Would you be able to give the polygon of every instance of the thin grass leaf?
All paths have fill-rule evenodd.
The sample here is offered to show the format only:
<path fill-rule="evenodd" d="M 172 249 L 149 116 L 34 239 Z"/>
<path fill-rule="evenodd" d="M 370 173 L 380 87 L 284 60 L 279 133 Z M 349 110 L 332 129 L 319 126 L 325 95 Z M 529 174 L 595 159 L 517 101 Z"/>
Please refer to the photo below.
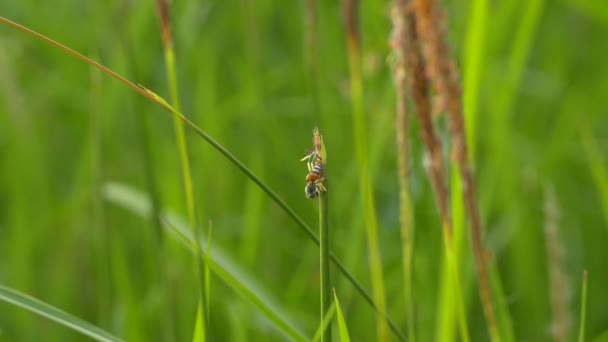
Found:
<path fill-rule="evenodd" d="M 578 338 L 578 342 L 584 342 L 585 340 L 586 313 L 587 309 L 587 302 L 588 280 L 588 273 L 586 269 L 583 273 L 582 281 L 581 300 L 580 324 L 580 328 Z"/>
<path fill-rule="evenodd" d="M 270 321 L 282 332 L 295 341 L 304 341 L 308 340 L 286 312 L 276 305 L 276 300 L 264 289 L 260 287 L 259 283 L 217 245 L 209 254 L 209 267 L 226 284 L 231 287 L 238 293 L 253 303 L 264 315 Z M 151 219 L 151 204 L 149 198 L 145 195 L 125 185 L 114 183 L 108 183 L 103 187 L 105 199 L 146 219 Z M 196 243 L 189 226 L 180 217 L 169 211 L 163 211 L 162 217 L 165 229 L 180 241 L 194 253 L 196 248 L 206 244 L 205 238 L 201 237 L 200 243 Z"/>
<path fill-rule="evenodd" d="M 195 341 L 204 341 L 206 336 L 204 320 L 205 316 L 203 313 L 204 312 L 204 308 L 202 304 L 202 300 L 200 299 L 199 299 L 197 307 L 196 317 L 195 318 L 194 331 L 192 340 Z"/>
<path fill-rule="evenodd" d="M 209 263 L 211 259 L 210 255 L 211 251 L 212 231 L 212 223 L 210 219 L 207 240 L 207 247 L 205 255 L 204 280 L 205 278 L 205 291 L 204 296 L 205 294 L 206 303 L 209 303 L 210 297 L 210 272 Z M 210 319 L 210 312 L 209 305 L 205 308 L 207 309 L 206 315 L 208 322 Z"/>
<path fill-rule="evenodd" d="M 353 133 L 357 164 L 359 172 L 359 184 L 361 192 L 361 203 L 364 215 L 366 239 L 368 247 L 369 265 L 374 300 L 380 312 L 386 312 L 386 299 L 381 256 L 378 238 L 378 226 L 368 153 L 367 125 L 365 115 L 364 98 L 360 38 L 359 33 L 361 29 L 358 20 L 357 6 L 359 1 L 353 0 L 342 0 L 346 37 L 347 43 L 351 102 L 353 121 Z M 388 329 L 386 320 L 378 318 L 376 321 L 377 341 L 388 341 Z"/>
<path fill-rule="evenodd" d="M 470 6 L 470 19 L 466 37 L 464 53 L 463 81 L 463 85 L 466 90 L 463 94 L 463 112 L 467 136 L 467 144 L 469 148 L 470 159 L 473 165 L 475 164 L 475 151 L 476 121 L 478 114 L 479 101 L 481 85 L 481 77 L 484 71 L 485 61 L 485 38 L 487 30 L 488 6 L 488 0 L 473 0 Z"/>
<path fill-rule="evenodd" d="M 330 327 L 322 329 L 321 342 L 331 342 L 332 337 L 331 332 L 331 320 L 326 319 L 325 315 L 328 313 L 331 305 L 331 291 L 330 260 L 330 239 L 329 218 L 327 181 L 320 183 L 324 185 L 326 191 L 318 191 L 319 213 L 319 226 L 320 248 L 319 258 L 320 278 L 320 314 L 322 325 L 324 321 Z M 313 132 L 313 142 L 315 150 L 319 155 L 324 165 L 325 170 L 327 165 L 327 158 L 326 147 L 318 128 L 315 128 Z M 322 176 L 327 177 L 326 169 Z"/>
<path fill-rule="evenodd" d="M 16 290 L 2 285 L 0 285 L 0 300 L 4 301 L 27 310 L 54 321 L 68 328 L 81 333 L 98 341 L 111 342 L 122 341 L 121 339 L 92 324 L 82 320 L 63 311 L 39 300 Z"/>
<path fill-rule="evenodd" d="M 167 0 L 157 0 L 156 5 L 159 21 L 168 83 L 170 90 L 172 104 L 176 111 L 181 113 L 181 108 L 177 78 L 176 74 L 175 53 L 173 46 L 169 13 L 169 4 Z M 188 154 L 188 147 L 183 124 L 179 117 L 174 114 L 174 130 L 181 166 L 184 191 L 186 202 L 189 223 L 193 231 L 193 236 L 198 236 L 198 226 L 196 220 L 195 207 L 200 208 L 200 204 L 196 206 L 195 201 L 190 164 Z M 195 324 L 195 332 L 199 332 L 193 335 L 193 341 L 205 342 L 205 335 L 208 329 L 207 308 L 208 304 L 205 291 L 205 285 L 206 283 L 203 258 L 199 252 L 202 248 L 198 247 L 195 254 L 196 273 L 198 273 L 199 285 L 199 302 L 197 312 L 197 320 Z M 205 326 L 205 329 L 200 328 L 199 326 Z"/>
<path fill-rule="evenodd" d="M 340 338 L 341 342 L 350 342 L 350 339 L 348 331 L 339 301 L 334 287 L 334 298 L 338 321 L 340 334 Z"/>

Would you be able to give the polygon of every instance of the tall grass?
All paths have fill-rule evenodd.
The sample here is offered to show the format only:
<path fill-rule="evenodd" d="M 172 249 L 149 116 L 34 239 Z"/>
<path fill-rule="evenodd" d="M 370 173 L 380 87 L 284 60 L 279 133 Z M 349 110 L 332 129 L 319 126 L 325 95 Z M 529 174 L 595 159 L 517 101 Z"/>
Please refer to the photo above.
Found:
<path fill-rule="evenodd" d="M 173 38 L 171 32 L 171 25 L 169 13 L 169 4 L 167 0 L 156 0 L 156 7 L 159 20 L 162 44 L 164 51 L 164 55 L 168 82 L 171 95 L 171 101 L 172 105 L 178 113 L 182 112 L 181 108 L 178 83 L 176 73 L 175 52 L 173 46 Z M 179 157 L 181 165 L 184 191 L 189 222 L 193 230 L 193 237 L 199 236 L 196 214 L 197 210 L 195 202 L 194 191 L 189 158 L 188 147 L 184 131 L 183 124 L 178 116 L 174 116 L 174 127 Z M 196 248 L 195 258 L 196 272 L 200 280 L 199 287 L 199 301 L 196 318 L 195 327 L 195 331 L 193 341 L 205 341 L 208 328 L 208 311 L 207 306 L 205 269 L 203 256 L 199 252 L 202 248 Z M 200 211 L 200 201 L 198 210 Z"/>
<path fill-rule="evenodd" d="M 602 319 L 608 296 L 603 296 L 606 224 L 606 100 L 608 69 L 602 67 L 606 54 L 604 13 L 599 7 L 575 1 L 437 1 L 444 14 L 431 22 L 445 48 L 438 57 L 449 66 L 439 74 L 463 88 L 461 95 L 436 85 L 443 81 L 428 71 L 432 64 L 418 44 L 429 44 L 428 35 L 386 45 L 391 30 L 416 34 L 416 0 L 398 2 L 403 28 L 391 21 L 387 2 L 360 2 L 360 13 L 339 16 L 342 3 L 309 0 L 288 6 L 275 0 L 244 0 L 239 3 L 190 1 L 169 2 L 91 2 L 77 6 L 64 0 L 49 3 L 25 0 L 0 3 L 0 13 L 72 47 L 84 64 L 21 33 L 0 24 L 0 289 L 0 340 L 80 341 L 86 333 L 131 341 L 182 340 L 204 338 L 215 341 L 306 341 L 334 333 L 333 340 L 420 340 L 457 341 L 498 339 L 502 341 L 562 339 L 602 340 L 607 335 Z M 304 169 L 299 161 L 314 125 L 320 126 L 331 144 L 329 208 L 302 196 Z M 175 123 L 184 126 L 193 200 L 189 208 Z M 569 289 L 581 289 L 579 269 L 588 269 L 595 277 L 582 288 L 580 311 L 568 297 Z M 487 284 L 481 284 L 472 247 L 485 251 Z M 496 329 L 488 329 L 487 306 L 478 290 L 486 287 L 491 296 Z M 193 232 L 207 226 L 205 217 L 213 218 L 213 239 Z M 467 236 L 471 222 L 484 229 L 470 236 L 483 243 L 475 247 Z M 450 98 L 460 100 L 461 117 L 451 117 Z M 334 296 L 329 298 L 323 268 L 330 269 Z M 210 269 L 192 272 L 193 257 Z M 356 51 L 348 39 L 354 36 L 344 24 L 356 27 Z M 331 226 L 331 234 L 316 233 L 317 225 Z M 48 16 L 61 7 L 62 16 Z"/>
<path fill-rule="evenodd" d="M 358 0 L 342 0 L 342 7 L 343 19 L 345 23 L 345 29 L 349 67 L 350 94 L 353 117 L 354 143 L 359 175 L 359 186 L 361 190 L 361 197 L 364 216 L 366 235 L 372 284 L 372 294 L 380 312 L 386 312 L 386 303 L 381 256 L 378 238 L 378 228 L 373 190 L 367 151 L 368 141 L 366 129 L 367 125 L 364 113 L 363 100 L 364 93 L 361 67 L 361 44 L 360 31 L 357 8 Z M 388 341 L 388 327 L 384 319 L 377 317 L 377 341 Z"/>

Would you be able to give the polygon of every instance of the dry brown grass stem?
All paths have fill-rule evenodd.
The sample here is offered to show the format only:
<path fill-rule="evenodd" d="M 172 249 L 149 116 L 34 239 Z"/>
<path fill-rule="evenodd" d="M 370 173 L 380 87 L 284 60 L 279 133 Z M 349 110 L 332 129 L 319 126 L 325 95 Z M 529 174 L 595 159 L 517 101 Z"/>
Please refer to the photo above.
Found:
<path fill-rule="evenodd" d="M 171 45 L 172 39 L 169 20 L 169 6 L 167 0 L 157 0 L 156 4 L 161 32 L 162 42 L 165 49 Z"/>
<path fill-rule="evenodd" d="M 360 47 L 360 38 L 357 20 L 357 15 L 358 1 L 352 0 L 346 0 L 342 2 L 342 16 L 346 30 L 347 40 L 349 45 L 353 51 L 358 51 Z"/>
<path fill-rule="evenodd" d="M 403 58 L 402 67 L 397 70 L 399 81 L 406 80 L 416 107 L 416 113 L 420 123 L 423 142 L 429 154 L 426 165 L 442 219 L 448 237 L 451 242 L 451 226 L 449 218 L 449 203 L 446 182 L 446 170 L 443 159 L 443 148 L 439 137 L 434 127 L 431 112 L 431 107 L 429 95 L 429 83 L 425 71 L 424 61 L 421 55 L 416 31 L 414 14 L 411 10 L 411 0 L 397 0 L 400 15 L 399 32 L 395 32 L 391 45 L 397 45 Z M 402 97 L 403 107 L 406 99 Z M 398 94 L 402 94 L 400 89 Z M 404 95 L 397 95 L 403 97 Z"/>
<path fill-rule="evenodd" d="M 477 205 L 475 188 L 467 150 L 465 129 L 462 111 L 462 97 L 455 64 L 451 58 L 445 40 L 443 27 L 445 23 L 443 12 L 437 3 L 431 0 L 415 0 L 414 7 L 416 18 L 416 28 L 422 44 L 422 52 L 426 61 L 425 66 L 426 74 L 431 82 L 438 100 L 434 104 L 434 113 L 447 112 L 453 157 L 457 162 L 461 175 L 465 205 L 471 229 L 472 248 L 475 257 L 481 300 L 490 335 L 493 340 L 498 340 L 498 336 L 487 272 L 486 252 L 483 246 L 482 228 Z"/>
<path fill-rule="evenodd" d="M 415 309 L 413 301 L 412 284 L 412 265 L 414 232 L 414 214 L 410 192 L 409 153 L 408 135 L 409 115 L 407 107 L 408 93 L 406 78 L 406 61 L 405 56 L 408 50 L 405 38 L 407 34 L 407 24 L 405 15 L 407 0 L 395 0 L 391 13 L 393 28 L 390 44 L 392 50 L 393 74 L 396 96 L 396 126 L 398 173 L 400 204 L 400 228 L 403 250 L 404 293 L 408 326 L 408 340 L 415 341 Z"/>

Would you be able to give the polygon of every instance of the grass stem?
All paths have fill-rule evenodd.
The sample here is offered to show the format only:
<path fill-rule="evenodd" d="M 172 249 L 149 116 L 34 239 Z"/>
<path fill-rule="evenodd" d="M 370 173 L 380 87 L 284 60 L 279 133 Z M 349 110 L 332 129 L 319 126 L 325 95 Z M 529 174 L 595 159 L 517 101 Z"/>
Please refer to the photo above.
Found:
<path fill-rule="evenodd" d="M 328 311 L 331 305 L 331 290 L 332 290 L 330 274 L 330 243 L 329 222 L 328 199 L 328 192 L 324 191 L 319 193 L 319 229 L 320 251 L 320 274 L 321 298 L 320 302 L 321 322 Z M 331 342 L 332 338 L 331 333 L 331 321 L 321 336 L 321 342 Z M 327 189 L 327 181 L 325 181 L 325 186 Z"/>
<path fill-rule="evenodd" d="M 580 323 L 579 333 L 578 338 L 578 342 L 584 342 L 585 340 L 586 313 L 587 309 L 587 303 L 588 281 L 588 274 L 587 270 L 584 270 L 582 278 L 581 302 Z"/>
<path fill-rule="evenodd" d="M 361 64 L 359 25 L 357 18 L 357 12 L 358 0 L 343 0 L 343 12 L 346 30 L 352 106 L 355 146 L 358 168 L 360 173 L 359 177 L 368 248 L 372 287 L 374 299 L 380 311 L 384 312 L 386 308 L 383 274 L 380 250 L 378 241 L 377 220 L 367 153 L 368 143 L 367 139 L 363 100 L 363 82 Z M 377 326 L 377 341 L 388 341 L 388 328 L 385 320 L 378 318 L 376 322 Z"/>
<path fill-rule="evenodd" d="M 175 56 L 170 26 L 169 9 L 169 4 L 167 0 L 157 0 L 156 2 L 161 32 L 162 43 L 164 51 L 166 70 L 171 96 L 171 100 L 174 108 L 181 113 L 181 109 L 176 71 Z M 186 200 L 188 219 L 193 231 L 193 236 L 199 237 L 198 226 L 196 220 L 196 209 L 193 188 L 190 164 L 188 154 L 188 149 L 183 124 L 178 116 L 174 116 L 174 127 L 180 161 L 182 172 L 184 191 Z M 196 325 L 204 325 L 206 329 L 202 330 L 207 334 L 208 330 L 207 304 L 205 286 L 204 260 L 199 248 L 195 253 L 197 273 L 200 279 L 199 290 L 199 297 L 201 301 L 200 315 L 197 315 L 197 320 L 202 318 L 204 322 L 197 322 Z M 199 339 L 205 342 L 205 335 L 201 334 Z"/>

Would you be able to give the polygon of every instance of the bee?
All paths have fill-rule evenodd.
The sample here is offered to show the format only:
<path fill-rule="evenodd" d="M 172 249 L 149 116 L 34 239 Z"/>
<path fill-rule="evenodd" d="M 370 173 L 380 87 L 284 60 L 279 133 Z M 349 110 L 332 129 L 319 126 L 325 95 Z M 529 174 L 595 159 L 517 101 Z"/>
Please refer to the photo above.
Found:
<path fill-rule="evenodd" d="M 324 165 L 321 156 L 318 154 L 316 148 L 314 151 L 305 156 L 302 160 L 308 159 L 307 164 L 309 172 L 306 177 L 307 184 L 305 188 L 305 193 L 307 197 L 312 199 L 317 197 L 320 191 L 327 191 L 323 183 L 325 179 L 323 178 Z"/>

